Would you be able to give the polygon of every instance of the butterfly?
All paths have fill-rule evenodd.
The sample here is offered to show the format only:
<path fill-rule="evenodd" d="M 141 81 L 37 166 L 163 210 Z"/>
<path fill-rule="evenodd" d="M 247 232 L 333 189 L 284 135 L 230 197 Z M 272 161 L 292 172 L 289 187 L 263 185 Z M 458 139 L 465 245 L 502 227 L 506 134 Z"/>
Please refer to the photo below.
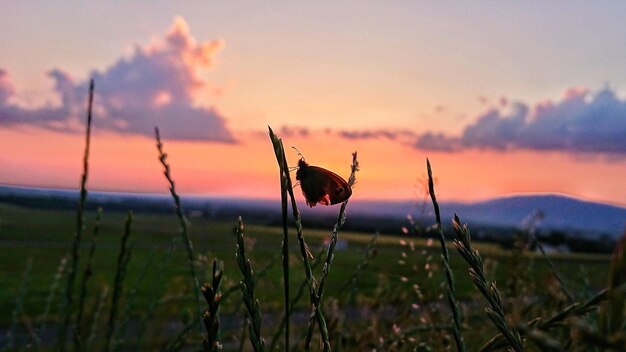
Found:
<path fill-rule="evenodd" d="M 307 204 L 312 207 L 318 204 L 328 205 L 332 205 L 346 201 L 351 196 L 352 192 L 351 186 L 340 176 L 329 170 L 316 166 L 312 166 L 305 162 L 304 157 L 298 161 L 298 168 L 296 174 L 296 178 L 300 183 L 301 188 Z"/>

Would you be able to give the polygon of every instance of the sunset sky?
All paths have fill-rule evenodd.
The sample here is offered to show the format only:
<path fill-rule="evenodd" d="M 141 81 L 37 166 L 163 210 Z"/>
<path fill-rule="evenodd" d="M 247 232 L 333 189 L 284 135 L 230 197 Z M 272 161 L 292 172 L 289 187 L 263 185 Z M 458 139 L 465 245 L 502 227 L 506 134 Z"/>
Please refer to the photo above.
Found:
<path fill-rule="evenodd" d="M 296 146 L 311 164 L 326 167 L 348 178 L 351 153 L 357 149 L 361 166 L 353 197 L 361 199 L 404 199 L 418 197 L 427 157 L 431 160 L 438 183 L 438 195 L 445 200 L 473 201 L 514 194 L 551 192 L 626 206 L 626 3 L 619 1 L 596 3 L 588 1 L 548 2 L 544 1 L 458 2 L 447 1 L 343 2 L 133 2 L 15 1 L 3 1 L 0 24 L 0 184 L 45 187 L 75 188 L 79 185 L 89 78 L 94 78 L 96 86 L 89 186 L 93 191 L 166 192 L 152 130 L 159 126 L 179 191 L 185 194 L 264 198 L 279 197 L 278 172 L 266 127 L 271 126 L 288 147 Z M 295 167 L 299 156 L 290 148 L 287 158 Z"/>

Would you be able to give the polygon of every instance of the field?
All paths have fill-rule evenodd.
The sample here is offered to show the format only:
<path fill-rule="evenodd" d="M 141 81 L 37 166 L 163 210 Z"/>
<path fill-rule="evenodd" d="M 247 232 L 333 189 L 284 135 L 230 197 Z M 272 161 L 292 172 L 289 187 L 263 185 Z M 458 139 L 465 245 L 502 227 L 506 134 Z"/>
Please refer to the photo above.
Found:
<path fill-rule="evenodd" d="M 421 341 L 436 349 L 453 345 L 449 331 L 450 315 L 445 296 L 447 292 L 438 241 L 422 238 L 379 235 L 366 264 L 356 282 L 352 280 L 374 234 L 340 233 L 339 238 L 346 241 L 346 247 L 336 251 L 324 296 L 326 319 L 345 326 L 345 334 L 375 348 L 376 338 L 394 340 L 381 342 L 386 349 L 410 350 Z M 134 214 L 131 229 L 132 252 L 121 300 L 121 324 L 126 324 L 126 333 L 118 331 L 119 349 L 159 349 L 176 338 L 193 316 L 194 303 L 185 250 L 179 239 L 179 224 L 175 215 L 166 216 L 141 213 L 139 208 Z M 20 349 L 31 343 L 29 329 L 37 329 L 38 318 L 43 314 L 60 260 L 69 257 L 76 215 L 73 211 L 40 210 L 0 205 L 0 279 L 3 284 L 0 293 L 1 311 L 14 312 L 17 297 L 23 306 L 15 340 Z M 506 311 L 517 319 L 529 315 L 520 308 L 531 309 L 532 304 L 548 298 L 553 306 L 538 307 L 545 314 L 564 308 L 568 303 L 544 258 L 535 253 L 507 251 L 489 243 L 478 243 L 473 246 L 484 257 L 487 277 L 496 280 L 504 298 L 512 297 L 528 302 L 523 307 L 505 303 Z M 189 232 L 197 256 L 196 265 L 205 281 L 210 281 L 210 265 L 214 257 L 223 262 L 225 273 L 221 285 L 226 298 L 221 302 L 222 340 L 226 350 L 237 350 L 242 339 L 242 324 L 245 318 L 237 283 L 242 279 L 235 260 L 237 219 L 214 224 L 200 218 L 190 218 Z M 281 254 L 282 229 L 250 225 L 245 227 L 246 250 L 258 277 L 255 290 L 263 316 L 263 336 L 267 342 L 277 329 L 283 309 Z M 88 284 L 86 316 L 91 317 L 106 286 L 110 292 L 103 305 L 109 304 L 126 214 L 103 211 L 93 265 L 93 275 Z M 578 300 L 584 300 L 606 286 L 611 256 L 602 255 L 568 254 L 549 257 Z M 465 310 L 466 328 L 470 331 L 479 330 L 481 334 L 464 334 L 468 350 L 475 350 L 498 332 L 490 326 L 461 255 L 451 248 L 450 261 L 456 284 L 456 296 Z M 297 341 L 307 324 L 310 303 L 306 291 L 296 305 L 292 325 L 292 341 Z M 290 252 L 292 296 L 305 281 L 294 232 Z M 305 230 L 305 238 L 316 258 L 332 231 Z M 88 213 L 81 252 L 81 264 L 87 259 L 96 213 Z M 58 289 L 47 316 L 50 326 L 60 319 L 63 291 Z M 0 322 L 4 333 L 8 332 L 14 318 L 9 314 L 2 314 Z M 180 347 L 200 346 L 199 336 L 189 335 Z M 22 274 L 32 258 L 32 268 L 24 286 Z M 46 331 L 43 346 L 55 339 L 53 331 Z M 357 289 L 355 298 L 347 305 L 352 287 Z M 421 326 L 423 331 L 399 332 Z M 133 338 L 138 333 L 146 335 L 143 341 Z M 101 329 L 105 324 L 105 317 L 101 315 Z M 173 244 L 176 248 L 173 253 L 168 252 Z M 315 271 L 318 278 L 320 270 L 319 265 Z"/>

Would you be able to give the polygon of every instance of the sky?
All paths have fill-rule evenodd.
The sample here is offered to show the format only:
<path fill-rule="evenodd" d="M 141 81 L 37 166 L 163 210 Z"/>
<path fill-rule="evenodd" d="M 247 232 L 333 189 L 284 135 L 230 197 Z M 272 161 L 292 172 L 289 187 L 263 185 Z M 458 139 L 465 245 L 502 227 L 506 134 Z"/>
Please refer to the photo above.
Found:
<path fill-rule="evenodd" d="M 155 144 L 153 128 L 159 126 L 179 192 L 186 194 L 234 197 L 275 198 L 279 196 L 278 170 L 266 129 L 271 126 L 287 147 L 296 146 L 310 164 L 325 167 L 347 178 L 353 150 L 358 152 L 361 167 L 352 197 L 362 199 L 408 199 L 421 197 L 427 156 L 432 163 L 440 199 L 472 202 L 511 194 L 554 193 L 626 206 L 626 20 L 626 2 L 468 2 L 434 1 L 271 3 L 178 1 L 129 2 L 19 1 L 7 0 L 0 15 L 0 164 L 0 184 L 43 187 L 77 188 L 80 182 L 89 78 L 95 80 L 94 121 L 88 186 L 94 190 L 133 192 L 166 192 Z M 295 166 L 300 156 L 289 148 L 288 161 Z"/>

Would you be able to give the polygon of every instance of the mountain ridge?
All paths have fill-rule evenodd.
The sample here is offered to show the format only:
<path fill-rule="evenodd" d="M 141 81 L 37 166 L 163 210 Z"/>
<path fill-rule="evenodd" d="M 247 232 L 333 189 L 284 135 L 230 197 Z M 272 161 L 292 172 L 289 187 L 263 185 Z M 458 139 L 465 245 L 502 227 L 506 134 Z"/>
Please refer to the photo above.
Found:
<path fill-rule="evenodd" d="M 537 210 L 542 212 L 541 228 L 585 232 L 590 236 L 595 237 L 601 233 L 616 237 L 623 233 L 626 225 L 626 207 L 594 201 L 589 201 L 561 194 L 542 193 L 544 194 L 515 194 L 471 203 L 448 201 L 441 201 L 440 205 L 443 221 L 448 223 L 456 212 L 464 223 L 508 227 L 520 227 L 525 218 Z M 238 213 L 253 216 L 263 213 L 270 216 L 266 221 L 273 222 L 273 217 L 280 214 L 280 204 L 278 200 L 266 199 L 247 199 L 182 195 L 183 204 L 187 212 L 198 212 L 204 216 L 217 217 L 231 216 Z M 393 224 L 407 222 L 406 218 L 409 214 L 415 218 L 432 222 L 432 207 L 429 199 L 421 200 L 363 200 L 356 198 L 351 200 L 347 211 L 353 218 L 365 221 L 369 218 L 389 219 Z M 170 210 L 172 206 L 170 196 L 166 194 L 145 194 L 90 191 L 88 201 L 91 207 L 101 206 L 109 210 L 122 210 L 127 207 L 135 211 L 158 212 L 165 212 Z M 0 185 L 0 202 L 19 205 L 47 207 L 74 207 L 78 198 L 78 190 L 47 189 L 6 186 Z M 321 207 L 310 208 L 300 202 L 300 209 L 304 218 L 336 217 L 336 207 Z"/>

